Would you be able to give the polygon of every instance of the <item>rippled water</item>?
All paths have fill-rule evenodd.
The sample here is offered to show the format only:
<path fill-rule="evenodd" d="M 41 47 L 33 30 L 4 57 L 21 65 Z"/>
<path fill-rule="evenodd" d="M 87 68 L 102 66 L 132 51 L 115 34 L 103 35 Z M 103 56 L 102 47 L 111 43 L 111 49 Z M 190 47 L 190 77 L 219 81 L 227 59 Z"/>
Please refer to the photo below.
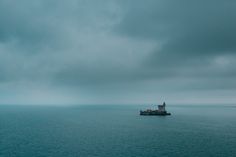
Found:
<path fill-rule="evenodd" d="M 164 117 L 148 116 L 139 116 L 139 109 L 146 109 L 146 106 L 136 105 L 98 105 L 61 107 L 37 106 L 12 106 L 2 105 L 0 108 L 0 157 L 94 157 L 140 157 L 175 156 L 175 157 L 194 156 L 209 157 L 226 156 L 224 157 L 236 156 L 236 107 L 232 106 L 167 106 L 168 110 L 173 115 Z"/>

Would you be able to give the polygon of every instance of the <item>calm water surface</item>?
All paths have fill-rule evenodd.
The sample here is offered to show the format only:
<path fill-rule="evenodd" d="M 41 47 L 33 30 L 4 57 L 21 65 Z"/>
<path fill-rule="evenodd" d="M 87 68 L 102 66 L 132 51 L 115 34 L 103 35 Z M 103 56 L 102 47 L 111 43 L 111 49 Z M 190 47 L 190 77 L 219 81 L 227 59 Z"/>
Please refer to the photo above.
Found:
<path fill-rule="evenodd" d="M 162 156 L 187 157 L 192 156 L 211 157 L 230 157 L 236 156 L 236 107 L 223 105 L 221 106 L 167 106 L 167 108 L 173 115 L 164 117 L 148 116 L 139 116 L 139 109 L 147 109 L 147 106 L 135 105 L 99 105 L 61 107 L 27 106 L 14 106 L 0 105 L 0 157 L 96 157 L 155 157 Z"/>

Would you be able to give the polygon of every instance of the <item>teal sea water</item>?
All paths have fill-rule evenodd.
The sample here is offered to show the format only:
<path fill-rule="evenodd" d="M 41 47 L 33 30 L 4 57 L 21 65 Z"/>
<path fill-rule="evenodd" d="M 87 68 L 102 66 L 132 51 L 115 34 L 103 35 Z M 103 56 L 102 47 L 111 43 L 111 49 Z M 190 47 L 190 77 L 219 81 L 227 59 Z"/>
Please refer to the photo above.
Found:
<path fill-rule="evenodd" d="M 40 106 L 12 106 L 2 105 L 0 108 L 0 157 L 160 157 L 164 156 L 177 157 L 231 157 L 236 156 L 236 107 L 228 105 L 210 106 L 203 105 L 199 106 L 167 106 L 168 111 L 173 115 L 164 117 L 150 116 L 139 116 L 139 109 L 147 109 L 147 106 L 135 105 L 99 105 L 58 107 Z"/>

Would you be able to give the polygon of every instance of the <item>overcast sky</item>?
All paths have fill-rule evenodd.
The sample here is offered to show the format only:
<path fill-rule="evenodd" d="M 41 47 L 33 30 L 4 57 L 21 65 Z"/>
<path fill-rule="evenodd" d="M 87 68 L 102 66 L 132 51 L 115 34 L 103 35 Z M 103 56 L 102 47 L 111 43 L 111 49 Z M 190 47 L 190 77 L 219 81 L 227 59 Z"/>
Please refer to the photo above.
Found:
<path fill-rule="evenodd" d="M 236 103 L 236 0 L 118 0 L 16 0 L 0 0 L 0 104 L 125 104 L 160 103 L 164 100 L 168 103 Z"/>

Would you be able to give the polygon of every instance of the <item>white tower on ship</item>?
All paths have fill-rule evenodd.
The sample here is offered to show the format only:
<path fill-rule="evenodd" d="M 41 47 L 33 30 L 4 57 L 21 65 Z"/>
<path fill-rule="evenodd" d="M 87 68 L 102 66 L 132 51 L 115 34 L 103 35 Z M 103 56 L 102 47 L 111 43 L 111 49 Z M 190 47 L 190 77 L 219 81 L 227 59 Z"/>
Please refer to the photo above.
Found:
<path fill-rule="evenodd" d="M 166 111 L 165 108 L 166 105 L 164 101 L 163 105 L 158 105 L 158 110 L 162 112 Z"/>

